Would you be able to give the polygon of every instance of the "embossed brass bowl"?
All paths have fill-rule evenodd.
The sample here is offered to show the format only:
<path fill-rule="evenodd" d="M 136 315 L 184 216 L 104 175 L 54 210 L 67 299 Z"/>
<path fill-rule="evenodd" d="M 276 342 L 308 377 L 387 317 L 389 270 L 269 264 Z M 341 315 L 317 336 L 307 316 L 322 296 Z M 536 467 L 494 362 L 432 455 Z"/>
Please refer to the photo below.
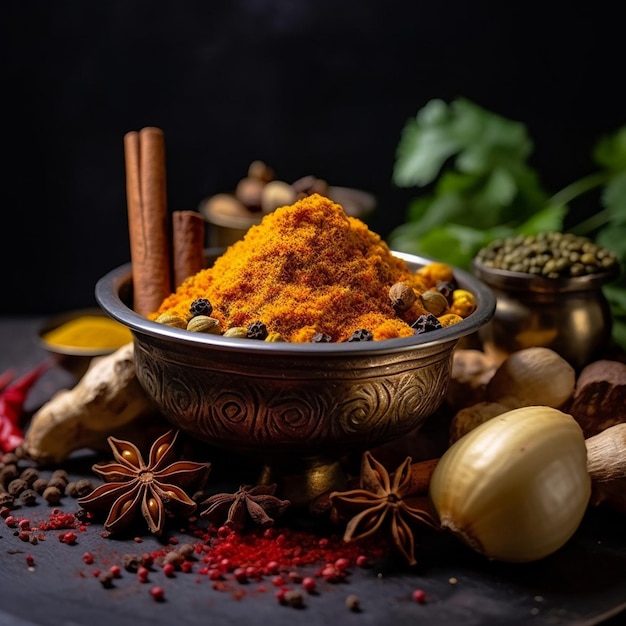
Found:
<path fill-rule="evenodd" d="M 104 312 L 129 327 L 134 337 L 136 369 L 139 381 L 172 424 L 201 441 L 256 457 L 263 465 L 261 482 L 277 482 L 282 496 L 296 503 L 308 501 L 329 489 L 343 489 L 346 479 L 339 462 L 342 456 L 387 443 L 419 427 L 442 404 L 450 378 L 452 353 L 460 338 L 472 334 L 489 321 L 495 311 L 495 298 L 489 288 L 470 274 L 457 269 L 455 273 L 459 286 L 476 294 L 477 311 L 456 325 L 407 338 L 357 343 L 276 343 L 195 333 L 155 323 L 134 312 L 127 303 L 132 302 L 131 266 L 127 263 L 101 278 L 96 285 L 96 297 Z M 396 252 L 415 270 L 430 260 Z M 220 252 L 207 250 L 207 259 L 210 264 Z"/>

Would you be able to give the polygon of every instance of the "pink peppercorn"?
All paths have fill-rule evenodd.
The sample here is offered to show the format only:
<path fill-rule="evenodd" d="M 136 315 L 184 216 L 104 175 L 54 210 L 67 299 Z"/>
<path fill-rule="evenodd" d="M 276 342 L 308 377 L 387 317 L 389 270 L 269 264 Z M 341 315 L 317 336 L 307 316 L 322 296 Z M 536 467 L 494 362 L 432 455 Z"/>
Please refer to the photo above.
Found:
<path fill-rule="evenodd" d="M 164 574 L 169 577 L 173 577 L 175 573 L 175 566 L 171 563 L 167 563 L 165 564 L 164 564 L 162 569 Z"/>
<path fill-rule="evenodd" d="M 302 576 L 299 572 L 293 571 L 289 571 L 288 576 L 289 580 L 295 583 L 301 583 L 302 581 Z"/>
<path fill-rule="evenodd" d="M 349 560 L 346 558 L 340 557 L 335 561 L 334 566 L 337 570 L 341 571 L 345 571 L 349 566 Z"/>
<path fill-rule="evenodd" d="M 208 576 L 210 580 L 223 580 L 223 575 L 221 571 L 219 569 L 215 568 L 211 568 L 208 572 Z"/>
<path fill-rule="evenodd" d="M 109 571 L 114 578 L 121 578 L 121 569 L 119 565 L 112 565 L 109 569 Z"/>
<path fill-rule="evenodd" d="M 240 567 L 233 569 L 233 574 L 236 580 L 241 583 L 244 583 L 248 581 L 248 579 L 245 568 L 241 567 Z"/>
<path fill-rule="evenodd" d="M 309 576 L 302 578 L 302 585 L 305 590 L 310 593 L 315 591 L 317 587 L 317 585 L 316 581 L 313 577 Z"/>
<path fill-rule="evenodd" d="M 140 566 L 137 571 L 137 576 L 140 582 L 144 583 L 148 581 L 149 571 L 146 567 Z"/>
<path fill-rule="evenodd" d="M 85 552 L 82 557 L 83 562 L 86 564 L 93 564 L 94 562 L 94 555 L 89 552 Z"/>
<path fill-rule="evenodd" d="M 25 557 L 28 567 L 29 566 L 33 566 L 35 561 L 33 556 L 29 554 Z"/>
<path fill-rule="evenodd" d="M 158 601 L 162 601 L 164 599 L 165 593 L 163 588 L 159 586 L 153 586 L 150 590 L 150 594 L 154 600 Z"/>
<path fill-rule="evenodd" d="M 412 593 L 412 598 L 415 602 L 420 603 L 425 603 L 426 599 L 426 595 L 423 589 L 415 589 Z"/>
<path fill-rule="evenodd" d="M 278 602 L 282 604 L 286 602 L 285 597 L 288 590 L 289 590 L 288 587 L 282 587 L 275 592 L 275 597 L 278 601 Z"/>
<path fill-rule="evenodd" d="M 356 565 L 361 568 L 365 568 L 369 566 L 369 560 L 367 556 L 363 555 L 359 555 L 356 560 Z"/>

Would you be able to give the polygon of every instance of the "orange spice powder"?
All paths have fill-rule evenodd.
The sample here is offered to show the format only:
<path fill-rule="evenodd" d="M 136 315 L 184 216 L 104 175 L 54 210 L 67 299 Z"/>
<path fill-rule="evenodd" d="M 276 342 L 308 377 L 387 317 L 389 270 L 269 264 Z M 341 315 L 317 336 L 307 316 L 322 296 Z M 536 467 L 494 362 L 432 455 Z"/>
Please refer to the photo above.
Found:
<path fill-rule="evenodd" d="M 443 268 L 437 266 L 436 272 L 412 272 L 404 260 L 393 256 L 386 243 L 360 220 L 347 215 L 341 206 L 318 194 L 313 194 L 265 216 L 259 225 L 251 227 L 244 237 L 229 247 L 212 265 L 184 281 L 149 318 L 156 319 L 161 313 L 190 319 L 190 305 L 196 298 L 207 298 L 213 306 L 212 316 L 219 320 L 224 330 L 233 327 L 245 327 L 257 321 L 263 322 L 270 333 L 277 333 L 288 342 L 310 342 L 315 333 L 326 333 L 336 342 L 346 341 L 356 329 L 371 330 L 374 341 L 414 335 L 409 325 L 426 312 L 419 298 L 409 310 L 398 314 L 391 305 L 389 290 L 395 282 L 406 282 L 419 294 L 436 287 L 435 276 L 440 280 Z"/>

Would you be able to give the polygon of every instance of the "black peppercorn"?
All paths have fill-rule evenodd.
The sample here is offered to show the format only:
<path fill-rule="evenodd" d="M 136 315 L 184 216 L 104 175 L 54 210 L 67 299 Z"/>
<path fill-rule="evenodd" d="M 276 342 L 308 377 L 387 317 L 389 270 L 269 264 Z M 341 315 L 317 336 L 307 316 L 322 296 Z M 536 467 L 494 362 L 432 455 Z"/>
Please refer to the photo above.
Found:
<path fill-rule="evenodd" d="M 2 489 L 0 489 L 0 507 L 3 506 L 7 506 L 11 507 L 14 503 L 15 498 L 14 497 L 14 496 L 5 491 L 2 491 Z"/>
<path fill-rule="evenodd" d="M 29 488 L 27 482 L 20 478 L 15 478 L 9 483 L 7 487 L 7 491 L 10 495 L 15 496 L 19 496 L 25 489 Z"/>
<path fill-rule="evenodd" d="M 49 486 L 43 491 L 42 495 L 48 504 L 54 505 L 60 503 L 62 496 L 62 492 L 58 487 L 54 486 Z"/>
<path fill-rule="evenodd" d="M 73 482 L 68 483 L 65 489 L 65 495 L 75 498 L 83 497 L 86 496 L 93 491 L 94 487 L 92 483 L 89 479 L 80 479 L 80 480 Z"/>
<path fill-rule="evenodd" d="M 123 566 L 126 571 L 133 572 L 137 572 L 141 564 L 141 558 L 139 555 L 129 554 L 125 554 L 123 557 Z"/>
<path fill-rule="evenodd" d="M 26 467 L 21 473 L 19 477 L 23 480 L 30 486 L 32 486 L 34 482 L 39 476 L 37 469 L 32 467 Z"/>
<path fill-rule="evenodd" d="M 61 476 L 55 476 L 53 475 L 48 482 L 48 487 L 54 487 L 58 488 L 62 492 L 64 492 L 67 485 L 68 481 Z"/>
<path fill-rule="evenodd" d="M 113 574 L 109 572 L 104 572 L 106 573 L 101 574 L 98 579 L 101 584 L 104 588 L 109 589 L 114 587 L 114 578 Z"/>
<path fill-rule="evenodd" d="M 203 315 L 210 316 L 213 310 L 213 306 L 209 300 L 205 298 L 198 298 L 191 303 L 190 308 L 190 312 L 192 316 Z"/>
<path fill-rule="evenodd" d="M 43 494 L 44 490 L 47 488 L 48 484 L 48 479 L 40 477 L 33 482 L 32 487 L 32 488 L 40 494 Z"/>
<path fill-rule="evenodd" d="M 69 481 L 69 477 L 67 471 L 63 469 L 56 469 L 52 474 L 48 482 L 48 486 L 55 486 L 59 488 L 63 492 Z"/>
<path fill-rule="evenodd" d="M 20 473 L 16 464 L 12 463 L 7 463 L 0 471 L 0 484 L 6 488 L 10 482 L 14 479 L 18 478 Z"/>
<path fill-rule="evenodd" d="M 20 499 L 21 503 L 27 506 L 34 506 L 37 502 L 38 496 L 37 492 L 32 489 L 28 488 L 20 492 Z"/>
<path fill-rule="evenodd" d="M 418 318 L 411 326 L 414 330 L 414 334 L 422 334 L 422 333 L 442 328 L 442 325 L 438 318 L 432 314 L 426 314 L 418 317 Z"/>
<path fill-rule="evenodd" d="M 316 343 L 328 343 L 332 342 L 332 337 L 329 335 L 324 333 L 318 332 L 320 333 L 317 333 L 312 337 L 311 342 Z"/>
<path fill-rule="evenodd" d="M 348 340 L 348 342 L 352 342 L 373 341 L 373 334 L 369 330 L 363 329 L 358 329 L 353 332 L 351 336 Z"/>
<path fill-rule="evenodd" d="M 452 293 L 459 287 L 454 282 L 450 281 L 444 281 L 437 283 L 436 287 L 439 292 L 445 297 L 449 304 L 453 303 L 452 302 Z"/>
<path fill-rule="evenodd" d="M 264 341 L 268 335 L 268 331 L 264 323 L 259 321 L 257 321 L 250 325 L 247 329 L 247 338 L 263 340 Z"/>

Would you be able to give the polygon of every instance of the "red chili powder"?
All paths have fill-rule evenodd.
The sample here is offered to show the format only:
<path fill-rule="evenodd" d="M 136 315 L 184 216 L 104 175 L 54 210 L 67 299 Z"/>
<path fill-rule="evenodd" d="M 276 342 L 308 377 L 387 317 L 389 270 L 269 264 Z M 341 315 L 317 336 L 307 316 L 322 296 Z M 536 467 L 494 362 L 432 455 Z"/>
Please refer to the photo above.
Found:
<path fill-rule="evenodd" d="M 256 529 L 243 534 L 230 530 L 224 535 L 224 529 L 219 529 L 211 540 L 202 547 L 204 554 L 201 560 L 209 568 L 215 568 L 230 572 L 243 568 L 250 573 L 257 569 L 258 575 L 271 575 L 281 571 L 289 571 L 298 567 L 317 564 L 325 565 L 338 563 L 337 570 L 343 570 L 358 563 L 360 567 L 382 554 L 382 548 L 369 544 L 346 543 L 341 537 L 334 535 L 323 537 L 311 532 L 273 527 L 265 530 Z"/>

